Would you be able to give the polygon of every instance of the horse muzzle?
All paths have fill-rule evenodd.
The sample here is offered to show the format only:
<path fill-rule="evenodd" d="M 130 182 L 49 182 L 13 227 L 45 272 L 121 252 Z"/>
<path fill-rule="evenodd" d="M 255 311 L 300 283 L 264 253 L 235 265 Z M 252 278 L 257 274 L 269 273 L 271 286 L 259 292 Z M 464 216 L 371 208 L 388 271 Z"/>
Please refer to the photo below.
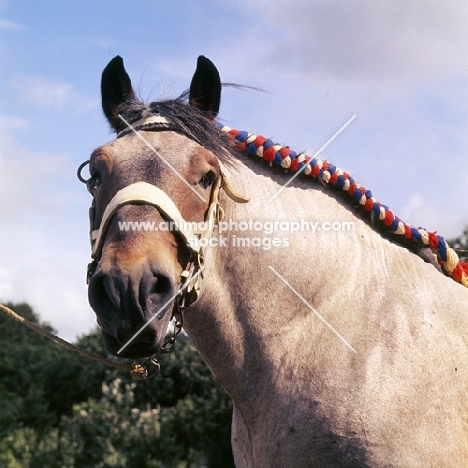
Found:
<path fill-rule="evenodd" d="M 146 265 L 142 265 L 130 273 L 121 268 L 111 268 L 107 270 L 99 266 L 89 283 L 88 295 L 90 304 L 97 316 L 97 321 L 101 328 L 104 343 L 109 352 L 117 356 L 127 358 L 139 358 L 151 356 L 159 351 L 167 331 L 172 315 L 177 284 L 168 274 L 152 269 Z"/>

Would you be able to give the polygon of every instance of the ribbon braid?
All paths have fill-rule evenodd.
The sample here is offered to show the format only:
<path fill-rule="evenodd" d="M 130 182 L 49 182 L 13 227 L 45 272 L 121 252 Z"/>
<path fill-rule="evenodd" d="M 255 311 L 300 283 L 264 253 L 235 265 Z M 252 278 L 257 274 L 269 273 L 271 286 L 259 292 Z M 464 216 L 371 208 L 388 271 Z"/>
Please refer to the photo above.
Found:
<path fill-rule="evenodd" d="M 350 175 L 331 163 L 302 153 L 297 153 L 288 147 L 277 144 L 263 136 L 237 130 L 216 122 L 222 132 L 231 137 L 237 149 L 250 155 L 259 157 L 274 165 L 293 171 L 301 171 L 307 176 L 311 176 L 346 192 L 352 201 L 356 202 L 365 210 L 381 220 L 386 229 L 395 234 L 402 236 L 409 241 L 413 240 L 419 243 L 430 247 L 436 256 L 439 263 L 447 274 L 457 282 L 468 287 L 468 262 L 461 262 L 457 254 L 447 243 L 443 237 L 434 232 L 430 232 L 422 228 L 415 228 L 401 220 L 386 206 L 382 204 L 373 197 L 372 192 L 356 182 Z"/>

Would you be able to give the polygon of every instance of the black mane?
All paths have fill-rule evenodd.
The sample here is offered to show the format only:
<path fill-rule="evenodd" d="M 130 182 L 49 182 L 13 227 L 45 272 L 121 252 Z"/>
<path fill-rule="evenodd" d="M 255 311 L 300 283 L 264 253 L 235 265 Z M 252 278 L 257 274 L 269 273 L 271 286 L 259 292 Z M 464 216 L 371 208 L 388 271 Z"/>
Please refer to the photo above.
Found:
<path fill-rule="evenodd" d="M 184 91 L 178 98 L 152 102 L 147 104 L 137 100 L 126 101 L 118 107 L 118 113 L 127 120 L 131 124 L 137 121 L 157 115 L 167 118 L 178 132 L 182 133 L 215 154 L 219 158 L 221 162 L 228 166 L 233 164 L 234 158 L 238 159 L 245 156 L 238 152 L 232 144 L 219 128 L 197 108 L 188 105 L 188 91 Z"/>

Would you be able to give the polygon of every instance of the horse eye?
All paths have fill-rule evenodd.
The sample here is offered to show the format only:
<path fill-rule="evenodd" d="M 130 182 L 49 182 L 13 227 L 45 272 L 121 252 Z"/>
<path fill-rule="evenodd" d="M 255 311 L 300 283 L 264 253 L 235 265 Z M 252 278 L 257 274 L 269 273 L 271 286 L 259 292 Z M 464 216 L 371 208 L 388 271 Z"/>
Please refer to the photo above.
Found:
<path fill-rule="evenodd" d="M 210 171 L 205 174 L 201 179 L 199 183 L 205 189 L 206 189 L 212 185 L 216 179 L 216 176 L 214 172 L 210 170 Z"/>
<path fill-rule="evenodd" d="M 89 192 L 92 193 L 101 185 L 102 181 L 102 176 L 100 172 L 98 171 L 94 171 L 91 176 L 91 177 L 87 182 L 87 187 Z"/>

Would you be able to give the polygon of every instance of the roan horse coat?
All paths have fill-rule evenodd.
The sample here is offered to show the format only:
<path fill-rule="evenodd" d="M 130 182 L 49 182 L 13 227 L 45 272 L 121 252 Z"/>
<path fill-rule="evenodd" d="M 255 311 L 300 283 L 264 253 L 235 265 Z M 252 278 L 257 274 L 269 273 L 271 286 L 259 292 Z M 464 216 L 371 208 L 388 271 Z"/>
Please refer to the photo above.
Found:
<path fill-rule="evenodd" d="M 210 234 L 217 244 L 204 250 L 204 268 L 199 301 L 176 314 L 202 357 L 233 400 L 232 445 L 237 468 L 374 467 L 468 467 L 468 291 L 421 258 L 422 251 L 381 234 L 378 222 L 363 215 L 334 190 L 300 176 L 272 201 L 267 202 L 290 178 L 289 172 L 273 170 L 259 158 L 250 160 L 227 148 L 225 139 L 212 122 L 218 112 L 221 90 L 218 72 L 210 61 L 200 56 L 187 104 L 181 99 L 147 105 L 137 101 L 119 56 L 104 70 L 102 82 L 103 110 L 119 138 L 93 151 L 90 164 L 91 178 L 88 184 L 95 199 L 90 213 L 92 230 L 98 229 L 107 206 L 121 189 L 142 181 L 157 187 L 173 202 L 185 221 L 204 222 L 214 186 L 222 173 L 236 191 L 251 198 L 249 203 L 237 203 L 226 188 L 219 191 L 219 201 L 231 226 L 223 240 L 216 229 Z M 121 231 L 123 221 L 163 222 L 168 216 L 157 203 L 129 202 L 116 209 L 108 223 L 90 278 L 89 299 L 99 321 L 107 348 L 116 354 L 148 320 L 152 322 L 118 355 L 135 358 L 156 354 L 166 332 L 179 279 L 193 254 L 178 234 L 167 230 Z M 284 232 L 278 223 L 274 232 L 235 229 L 235 221 L 266 223 L 276 220 L 290 222 L 303 219 L 313 222 L 352 222 L 355 228 L 350 232 L 328 230 Z M 154 114 L 172 122 L 167 128 L 155 128 L 143 123 Z M 151 320 L 169 300 L 169 313 Z"/>

